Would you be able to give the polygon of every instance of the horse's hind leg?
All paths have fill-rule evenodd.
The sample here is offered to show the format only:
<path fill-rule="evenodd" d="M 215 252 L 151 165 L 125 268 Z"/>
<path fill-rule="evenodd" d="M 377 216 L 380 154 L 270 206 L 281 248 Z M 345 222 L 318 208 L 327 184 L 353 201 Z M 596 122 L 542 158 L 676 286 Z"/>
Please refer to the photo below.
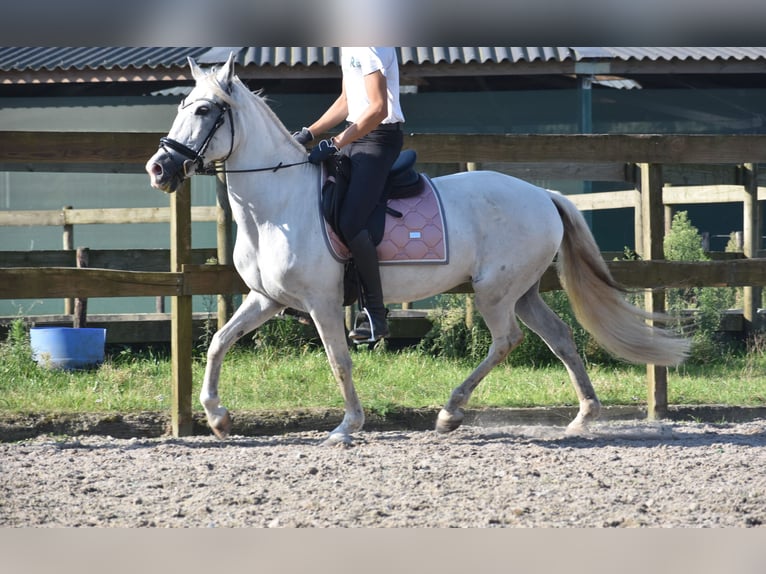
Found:
<path fill-rule="evenodd" d="M 204 408 L 209 426 L 217 437 L 223 439 L 230 433 L 232 425 L 231 418 L 227 409 L 221 406 L 218 391 L 220 372 L 224 356 L 234 343 L 247 333 L 258 327 L 274 315 L 281 309 L 280 305 L 258 293 L 251 291 L 229 321 L 214 335 L 208 348 L 206 368 L 200 396 L 200 401 Z"/>
<path fill-rule="evenodd" d="M 584 431 L 587 423 L 598 418 L 600 411 L 600 404 L 575 345 L 570 327 L 553 312 L 542 299 L 535 284 L 519 301 L 516 308 L 518 316 L 528 327 L 542 338 L 553 352 L 565 365 L 575 389 L 579 402 L 579 411 L 576 417 L 567 427 L 567 432 L 574 433 Z"/>
<path fill-rule="evenodd" d="M 469 376 L 464 382 L 453 390 L 449 400 L 438 416 L 436 426 L 436 431 L 443 433 L 454 431 L 462 422 L 464 417 L 464 407 L 468 402 L 472 393 L 484 377 L 497 365 L 505 359 L 512 349 L 516 347 L 523 339 L 523 334 L 513 312 L 514 305 L 510 298 L 506 297 L 490 305 L 483 301 L 481 296 L 477 292 L 476 301 L 477 308 L 481 313 L 492 336 L 492 342 L 487 356 Z"/>

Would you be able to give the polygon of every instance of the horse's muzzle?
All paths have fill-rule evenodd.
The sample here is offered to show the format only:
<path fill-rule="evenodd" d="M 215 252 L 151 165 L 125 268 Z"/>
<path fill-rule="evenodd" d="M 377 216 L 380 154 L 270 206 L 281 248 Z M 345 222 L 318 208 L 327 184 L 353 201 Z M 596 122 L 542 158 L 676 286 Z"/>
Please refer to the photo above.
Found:
<path fill-rule="evenodd" d="M 187 177 L 189 171 L 193 171 L 193 166 L 187 166 L 186 163 L 194 163 L 178 154 L 161 148 L 149 159 L 144 167 L 150 178 L 151 186 L 167 193 L 175 192 Z"/>

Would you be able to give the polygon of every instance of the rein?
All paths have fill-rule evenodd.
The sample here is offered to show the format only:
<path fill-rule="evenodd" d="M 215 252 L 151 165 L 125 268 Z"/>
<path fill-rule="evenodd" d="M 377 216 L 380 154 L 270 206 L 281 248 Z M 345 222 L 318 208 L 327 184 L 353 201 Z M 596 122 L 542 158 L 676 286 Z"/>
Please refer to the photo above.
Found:
<path fill-rule="evenodd" d="M 242 169 L 237 169 L 231 170 L 220 167 L 212 166 L 214 167 L 209 167 L 199 172 L 204 175 L 213 175 L 223 173 L 244 173 L 265 172 L 267 171 L 276 172 L 281 169 L 302 165 L 309 163 L 308 159 L 303 161 L 285 164 L 282 162 L 274 166 L 269 167 Z"/>

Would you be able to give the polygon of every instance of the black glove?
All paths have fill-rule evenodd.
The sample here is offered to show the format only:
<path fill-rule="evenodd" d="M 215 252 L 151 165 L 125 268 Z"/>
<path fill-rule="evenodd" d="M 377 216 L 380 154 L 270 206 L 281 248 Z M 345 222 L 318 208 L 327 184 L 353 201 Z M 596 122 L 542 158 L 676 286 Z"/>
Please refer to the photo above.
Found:
<path fill-rule="evenodd" d="M 331 139 L 326 139 L 320 141 L 315 147 L 311 149 L 308 160 L 314 164 L 320 164 L 339 152 L 339 149 L 336 147 Z"/>
<path fill-rule="evenodd" d="M 304 126 L 301 130 L 292 134 L 294 139 L 296 139 L 300 144 L 305 145 L 310 142 L 313 141 L 314 137 L 310 130 Z"/>

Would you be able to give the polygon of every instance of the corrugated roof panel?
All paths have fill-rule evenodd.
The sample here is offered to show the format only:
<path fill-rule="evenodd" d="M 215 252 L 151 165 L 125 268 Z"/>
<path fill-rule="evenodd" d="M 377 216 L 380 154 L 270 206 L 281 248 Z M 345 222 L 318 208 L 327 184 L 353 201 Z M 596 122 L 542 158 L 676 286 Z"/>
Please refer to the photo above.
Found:
<path fill-rule="evenodd" d="M 625 60 L 650 60 L 654 61 L 663 60 L 667 61 L 678 60 L 707 60 L 711 61 L 720 60 L 731 60 L 762 59 L 766 56 L 766 48 L 760 47 L 607 47 L 601 48 L 609 57 Z"/>
<path fill-rule="evenodd" d="M 42 68 L 40 62 L 50 61 L 50 59 L 60 53 L 60 48 L 24 47 L 20 48 L 16 47 L 7 47 L 5 48 L 0 48 L 0 69 L 8 71 L 14 70 L 18 71 L 30 69 L 34 70 Z"/>
<path fill-rule="evenodd" d="M 309 66 L 314 65 L 324 66 L 338 63 L 338 48 L 332 47 L 247 47 L 241 55 L 240 63 L 244 65 L 267 66 L 286 66 L 291 67 L 299 65 Z"/>
<path fill-rule="evenodd" d="M 208 64 L 225 62 L 233 51 L 235 55 L 240 55 L 244 48 L 240 47 L 213 47 L 208 50 L 196 58 L 197 63 L 202 64 Z"/>
<path fill-rule="evenodd" d="M 512 47 L 399 47 L 398 51 L 401 64 L 445 64 L 503 62 L 564 60 L 573 58 L 570 48 L 552 47 L 545 48 L 535 47 L 516 48 Z M 280 47 L 247 47 L 240 61 L 244 65 L 268 65 L 275 66 L 284 65 L 288 66 L 301 65 L 337 65 L 339 61 L 339 48 L 335 47 L 284 48 Z"/>
<path fill-rule="evenodd" d="M 400 63 L 405 64 L 438 64 L 442 63 L 451 64 L 481 64 L 488 63 L 549 61 L 553 60 L 560 61 L 573 58 L 570 48 L 555 47 L 399 47 Z"/>
<path fill-rule="evenodd" d="M 246 66 L 338 66 L 340 50 L 336 47 L 0 47 L 0 71 L 10 72 L 126 69 L 185 67 L 188 55 L 203 63 L 224 62 L 231 50 L 237 54 L 239 64 Z M 449 65 L 498 63 L 583 61 L 592 59 L 621 61 L 683 61 L 720 60 L 751 61 L 766 60 L 766 48 L 759 47 L 399 47 L 400 63 L 404 65 L 445 64 Z"/>
<path fill-rule="evenodd" d="M 526 61 L 561 61 L 574 58 L 570 48 L 555 47 L 398 47 L 400 63 L 417 65 L 426 64 L 494 63 Z M 272 66 L 320 65 L 319 66 L 335 65 L 339 64 L 339 47 L 309 47 L 305 48 L 287 47 L 247 47 L 240 55 L 241 65 Z M 214 61 L 213 52 L 220 62 L 223 56 L 215 48 L 203 57 L 202 61 Z"/>
<path fill-rule="evenodd" d="M 613 54 L 609 52 L 604 48 L 600 47 L 573 47 L 572 49 L 576 61 L 581 61 L 585 59 L 613 58 Z"/>
<path fill-rule="evenodd" d="M 2 47 L 0 51 L 0 71 L 22 71 L 26 70 L 37 71 L 100 69 L 118 69 L 147 67 L 151 68 L 185 66 L 187 56 L 196 57 L 208 51 L 209 47 Z"/>

